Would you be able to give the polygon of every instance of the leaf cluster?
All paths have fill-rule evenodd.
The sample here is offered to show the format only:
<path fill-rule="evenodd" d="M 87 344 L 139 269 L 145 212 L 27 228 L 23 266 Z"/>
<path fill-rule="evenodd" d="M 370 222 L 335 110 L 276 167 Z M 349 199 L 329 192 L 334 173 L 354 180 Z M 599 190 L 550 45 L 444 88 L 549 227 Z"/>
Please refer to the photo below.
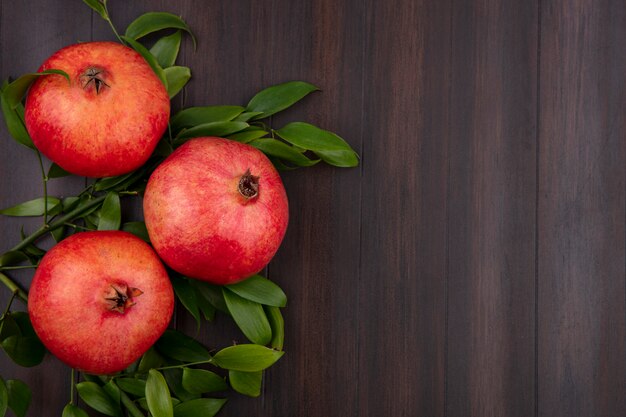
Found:
<path fill-rule="evenodd" d="M 212 105 L 185 108 L 171 117 L 169 128 L 147 163 L 135 171 L 124 175 L 94 180 L 75 196 L 52 196 L 47 193 L 48 181 L 71 175 L 53 162 L 47 169 L 25 126 L 23 100 L 31 83 L 41 76 L 65 77 L 71 86 L 72 81 L 65 71 L 53 69 L 24 75 L 11 82 L 7 79 L 0 87 L 0 107 L 10 135 L 16 142 L 34 152 L 39 162 L 44 195 L 0 210 L 0 215 L 19 217 L 40 217 L 43 225 L 27 234 L 22 226 L 19 243 L 0 256 L 0 281 L 10 289 L 12 296 L 0 320 L 0 347 L 17 364 L 28 367 L 40 364 L 47 352 L 33 330 L 28 313 L 10 310 L 14 298 L 27 302 L 27 292 L 9 277 L 12 270 L 36 268 L 46 251 L 37 244 L 48 237 L 58 242 L 72 234 L 87 230 L 125 230 L 150 243 L 145 223 L 137 220 L 123 221 L 123 198 L 141 196 L 151 172 L 179 146 L 194 137 L 218 136 L 249 144 L 264 152 L 278 169 L 287 170 L 314 165 L 322 161 L 338 167 L 352 167 L 358 165 L 358 156 L 344 139 L 333 133 L 305 122 L 292 122 L 274 130 L 272 117 L 319 89 L 304 81 L 292 81 L 266 88 L 251 98 L 247 105 Z M 72 385 L 70 401 L 63 411 L 63 417 L 84 417 L 88 414 L 74 403 L 74 388 L 85 404 L 104 415 L 170 417 L 213 416 L 223 407 L 231 390 L 252 397 L 260 396 L 264 370 L 273 365 L 283 355 L 284 325 L 281 309 L 286 306 L 287 297 L 278 285 L 258 274 L 234 285 L 216 286 L 171 273 L 171 279 L 179 303 L 194 319 L 198 327 L 220 314 L 232 318 L 248 342 L 219 349 L 209 349 L 193 338 L 175 330 L 169 330 L 135 363 L 121 373 L 110 376 L 82 375 L 82 381 Z M 191 79 L 191 69 L 176 64 L 184 34 L 190 35 L 195 49 L 196 40 L 188 25 L 179 17 L 170 13 L 150 12 L 135 19 L 121 36 L 111 21 L 106 0 L 82 0 L 108 23 L 118 39 L 141 54 L 167 89 L 170 99 L 178 95 Z M 24 417 L 31 398 L 31 390 L 21 381 L 0 379 L 0 417 L 10 408 L 17 417 Z M 163 30 L 169 31 L 149 47 L 141 43 L 145 36 Z"/>

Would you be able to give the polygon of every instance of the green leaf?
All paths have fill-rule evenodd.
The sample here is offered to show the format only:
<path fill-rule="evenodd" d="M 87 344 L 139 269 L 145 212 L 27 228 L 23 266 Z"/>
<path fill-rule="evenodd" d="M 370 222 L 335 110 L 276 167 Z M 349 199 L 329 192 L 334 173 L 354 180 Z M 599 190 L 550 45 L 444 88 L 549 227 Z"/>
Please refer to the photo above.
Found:
<path fill-rule="evenodd" d="M 102 387 L 93 382 L 86 381 L 76 384 L 77 391 L 81 399 L 92 408 L 101 413 L 110 416 L 117 417 L 121 417 L 122 413 L 121 410 L 109 396 Z"/>
<path fill-rule="evenodd" d="M 17 417 L 24 417 L 30 404 L 32 395 L 29 386 L 21 380 L 8 380 L 6 383 L 6 387 L 8 391 L 8 405 Z"/>
<path fill-rule="evenodd" d="M 257 139 L 248 143 L 260 150 L 267 155 L 270 156 L 276 157 L 302 167 L 316 165 L 320 160 L 312 160 L 308 158 L 293 147 L 281 141 L 269 138 L 265 138 L 263 139 Z"/>
<path fill-rule="evenodd" d="M 186 401 L 179 404 L 174 408 L 174 417 L 212 417 L 216 415 L 227 401 L 227 399 L 202 398 L 189 401 Z"/>
<path fill-rule="evenodd" d="M 71 83 L 69 75 L 64 71 L 56 69 L 50 69 L 35 73 L 31 73 L 23 75 L 16 79 L 3 89 L 3 94 L 7 101 L 11 109 L 15 109 L 21 102 L 29 87 L 38 77 L 42 76 L 53 75 L 51 74 L 61 75 L 67 79 L 68 83 Z"/>
<path fill-rule="evenodd" d="M 216 353 L 213 359 L 213 363 L 224 369 L 241 371 L 246 372 L 254 372 L 263 370 L 274 364 L 285 353 L 279 351 L 273 350 L 266 347 L 254 344 L 241 344 L 225 348 Z"/>
<path fill-rule="evenodd" d="M 175 330 L 168 329 L 155 344 L 158 351 L 167 357 L 185 362 L 191 362 L 208 361 L 211 357 L 207 349 L 195 340 L 184 334 Z"/>
<path fill-rule="evenodd" d="M 98 224 L 98 230 L 119 230 L 121 223 L 121 208 L 119 195 L 115 192 L 108 192 L 101 209 Z"/>
<path fill-rule="evenodd" d="M 5 253 L 0 256 L 0 267 L 4 266 L 8 266 L 15 265 L 21 262 L 25 261 L 29 259 L 27 255 L 21 251 L 10 251 Z"/>
<path fill-rule="evenodd" d="M 193 394 L 187 391 L 184 387 L 182 383 L 183 373 L 182 369 L 178 368 L 171 368 L 169 369 L 165 369 L 163 373 L 168 384 L 175 396 L 183 401 L 188 401 L 194 399 L 200 398 L 200 394 Z"/>
<path fill-rule="evenodd" d="M 147 404 L 150 412 L 154 417 L 173 417 L 173 408 L 171 396 L 165 379 L 159 371 L 152 369 L 149 372 L 146 384 L 146 389 L 145 391 Z"/>
<path fill-rule="evenodd" d="M 42 197 L 21 203 L 17 205 L 1 210 L 0 209 L 0 214 L 11 216 L 16 216 L 20 217 L 27 216 L 42 216 L 45 211 L 45 204 L 46 200 Z M 47 209 L 49 213 L 62 202 L 58 198 L 49 196 L 47 199 Z"/>
<path fill-rule="evenodd" d="M 296 146 L 306 149 L 316 151 L 330 151 L 345 150 L 352 151 L 351 147 L 341 138 L 332 132 L 324 130 L 310 124 L 302 122 L 292 122 L 274 132 L 281 137 Z"/>
<path fill-rule="evenodd" d="M 37 365 L 42 362 L 45 355 L 45 348 L 37 337 L 15 335 L 4 339 L 1 343 L 2 347 L 10 358 L 17 364 L 24 367 L 32 367 Z"/>
<path fill-rule="evenodd" d="M 147 372 L 153 368 L 157 368 L 163 365 L 164 360 L 160 354 L 152 346 L 142 357 L 138 366 L 138 372 L 143 373 Z"/>
<path fill-rule="evenodd" d="M 177 95 L 187 83 L 191 77 L 191 72 L 188 67 L 180 66 L 171 66 L 163 70 L 167 81 L 167 88 L 170 99 Z"/>
<path fill-rule="evenodd" d="M 255 117 L 263 114 L 263 112 L 243 112 L 233 120 L 236 121 L 240 121 L 247 122 Z"/>
<path fill-rule="evenodd" d="M 343 150 L 341 151 L 314 151 L 316 155 L 320 157 L 323 161 L 330 165 L 341 167 L 353 167 L 358 166 L 359 161 L 358 156 L 354 151 Z"/>
<path fill-rule="evenodd" d="M 240 132 L 228 136 L 229 139 L 237 141 L 243 143 L 248 143 L 253 140 L 261 138 L 267 135 L 269 132 L 259 128 L 254 128 L 252 125 L 251 127 Z"/>
<path fill-rule="evenodd" d="M 6 315 L 0 316 L 1 319 L 0 324 L 0 342 L 12 336 L 21 336 L 21 331 L 17 323 L 13 318 L 13 313 L 7 313 Z"/>
<path fill-rule="evenodd" d="M 135 378 L 123 377 L 121 378 L 116 378 L 117 386 L 123 391 L 135 396 L 139 397 L 143 397 L 145 394 L 146 381 L 141 379 Z"/>
<path fill-rule="evenodd" d="M 67 404 L 63 410 L 62 415 L 62 417 L 89 417 L 87 413 L 83 410 L 72 404 Z"/>
<path fill-rule="evenodd" d="M 34 150 L 36 149 L 26 129 L 24 122 L 24 110 L 21 104 L 15 109 L 12 109 L 5 97 L 4 92 L 0 96 L 0 105 L 8 131 L 12 137 L 17 143 Z"/>
<path fill-rule="evenodd" d="M 262 371 L 250 372 L 245 372 L 230 370 L 229 373 L 229 380 L 230 384 L 234 390 L 242 394 L 252 397 L 258 397 L 261 392 L 262 379 L 263 373 Z"/>
<path fill-rule="evenodd" d="M 181 139 L 210 136 L 224 137 L 247 128 L 249 125 L 244 122 L 233 122 L 227 121 L 225 122 L 215 122 L 198 125 L 183 131 L 178 136 L 176 142 L 178 145 L 182 143 Z"/>
<path fill-rule="evenodd" d="M 103 387 L 104 390 L 115 403 L 117 407 L 120 407 L 121 399 L 121 394 L 120 389 L 115 383 L 113 379 L 110 379 Z"/>
<path fill-rule="evenodd" d="M 190 282 L 197 290 L 199 295 L 207 302 L 213 306 L 217 309 L 225 313 L 230 314 L 224 300 L 221 287 L 204 282 L 196 280 L 190 280 Z M 198 305 L 203 305 L 200 301 Z"/>
<path fill-rule="evenodd" d="M 121 230 L 126 231 L 133 234 L 148 243 L 150 243 L 150 241 L 145 222 L 139 221 L 133 222 L 127 222 L 123 224 Z"/>
<path fill-rule="evenodd" d="M 105 8 L 103 4 L 98 0 L 83 0 L 83 2 L 100 15 L 103 19 L 108 20 L 109 18 Z"/>
<path fill-rule="evenodd" d="M 228 385 L 221 376 L 213 372 L 207 370 L 199 369 L 183 368 L 182 385 L 188 392 L 196 394 L 202 394 L 212 392 L 224 391 L 228 389 Z"/>
<path fill-rule="evenodd" d="M 174 65 L 179 52 L 182 36 L 182 32 L 179 30 L 171 35 L 163 37 L 156 42 L 150 50 L 151 54 L 155 57 L 162 68 L 170 67 Z"/>
<path fill-rule="evenodd" d="M 172 131 L 176 132 L 182 128 L 190 127 L 208 123 L 230 121 L 234 119 L 244 111 L 243 107 L 239 106 L 207 106 L 205 107 L 192 107 L 182 110 L 171 118 L 171 125 Z"/>
<path fill-rule="evenodd" d="M 12 312 L 11 316 L 19 328 L 21 336 L 27 336 L 36 338 L 37 336 L 31 323 L 29 314 L 25 312 Z"/>
<path fill-rule="evenodd" d="M 63 177 L 71 175 L 70 173 L 66 171 L 58 165 L 56 163 L 52 163 L 48 171 L 47 176 L 49 179 Z"/>
<path fill-rule="evenodd" d="M 142 45 L 138 42 L 127 36 L 120 37 L 126 42 L 145 59 L 150 66 L 166 88 L 167 90 L 167 80 L 166 80 L 163 68 L 161 67 L 155 57 Z"/>
<path fill-rule="evenodd" d="M 186 23 L 179 17 L 173 14 L 165 12 L 150 12 L 142 15 L 136 19 L 127 27 L 125 35 L 129 38 L 138 39 L 144 36 L 157 31 L 170 28 L 177 29 L 181 29 L 187 32 L 192 38 L 195 50 L 196 46 L 196 41 L 195 37 Z"/>
<path fill-rule="evenodd" d="M 223 292 L 226 304 L 235 322 L 249 340 L 260 345 L 267 345 L 271 341 L 272 335 L 271 328 L 261 304 L 243 298 L 225 288 L 224 287 Z"/>
<path fill-rule="evenodd" d="M 172 276 L 171 281 L 173 285 L 175 293 L 178 298 L 187 311 L 192 315 L 196 322 L 198 330 L 201 323 L 200 314 L 196 292 L 187 279 L 181 278 L 176 276 Z"/>
<path fill-rule="evenodd" d="M 287 297 L 280 287 L 273 282 L 259 275 L 255 275 L 235 284 L 232 284 L 225 286 L 230 290 L 242 297 L 252 301 L 267 305 L 279 307 L 285 307 L 287 302 Z"/>
<path fill-rule="evenodd" d="M 95 182 L 94 187 L 95 191 L 102 191 L 111 189 L 120 184 L 126 180 L 133 175 L 133 172 L 119 176 L 100 178 Z"/>
<path fill-rule="evenodd" d="M 270 87 L 259 92 L 251 99 L 246 108 L 247 112 L 262 112 L 262 115 L 256 115 L 253 119 L 265 118 L 289 107 L 303 98 L 311 92 L 318 90 L 318 88 L 308 83 L 300 81 L 292 81 Z"/>
<path fill-rule="evenodd" d="M 268 306 L 264 306 L 265 311 L 272 330 L 272 339 L 270 343 L 271 347 L 277 350 L 283 350 L 284 340 L 284 320 L 280 311 L 279 307 Z"/>
<path fill-rule="evenodd" d="M 8 390 L 4 381 L 0 376 L 0 417 L 4 417 L 6 413 L 8 406 Z"/>

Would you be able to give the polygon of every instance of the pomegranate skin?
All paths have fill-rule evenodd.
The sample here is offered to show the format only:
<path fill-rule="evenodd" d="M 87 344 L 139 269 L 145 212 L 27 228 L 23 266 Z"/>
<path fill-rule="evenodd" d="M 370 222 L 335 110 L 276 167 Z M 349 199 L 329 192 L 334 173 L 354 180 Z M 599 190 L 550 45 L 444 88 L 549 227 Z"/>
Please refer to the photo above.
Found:
<path fill-rule="evenodd" d="M 36 271 L 29 291 L 28 310 L 35 331 L 48 350 L 69 366 L 93 374 L 109 374 L 123 370 L 136 360 L 152 346 L 168 326 L 173 312 L 174 298 L 172 287 L 166 270 L 150 246 L 130 233 L 118 231 L 81 232 L 66 238 L 47 252 Z M 126 302 L 122 312 L 112 309 L 117 302 L 106 299 L 116 295 L 115 288 L 119 290 L 128 289 L 128 294 L 133 293 Z"/>
<path fill-rule="evenodd" d="M 25 109 L 25 124 L 35 146 L 45 155 L 67 171 L 77 175 L 92 177 L 103 177 L 125 174 L 141 166 L 147 161 L 167 127 L 170 111 L 169 97 L 164 86 L 144 59 L 132 49 L 115 42 L 86 42 L 65 47 L 55 53 L 44 62 L 39 70 L 58 69 L 65 71 L 70 77 L 71 83 L 61 75 L 40 76 L 29 89 Z"/>
<path fill-rule="evenodd" d="M 258 272 L 265 267 L 276 253 L 285 234 L 289 217 L 287 196 L 280 176 L 268 158 L 260 151 L 252 146 L 225 139 L 213 137 L 191 139 L 175 151 L 154 171 L 147 185 L 144 198 L 144 217 L 151 241 L 162 260 L 173 269 L 186 276 L 220 285 L 238 282 Z M 240 179 L 248 172 L 258 181 L 258 194 L 247 199 L 239 190 Z"/>

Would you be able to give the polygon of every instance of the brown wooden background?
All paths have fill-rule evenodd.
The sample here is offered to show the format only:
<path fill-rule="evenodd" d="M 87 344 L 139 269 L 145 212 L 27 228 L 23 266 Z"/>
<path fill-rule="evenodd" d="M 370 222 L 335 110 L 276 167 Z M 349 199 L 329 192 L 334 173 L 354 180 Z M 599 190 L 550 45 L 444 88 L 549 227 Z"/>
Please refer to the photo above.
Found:
<path fill-rule="evenodd" d="M 361 155 L 361 167 L 349 171 L 322 166 L 283 174 L 291 202 L 291 222 L 283 246 L 269 268 L 269 276 L 281 284 L 290 297 L 286 315 L 286 357 L 268 373 L 260 400 L 233 396 L 221 416 L 466 416 L 625 417 L 626 413 L 626 5 L 623 0 L 343 0 L 293 0 L 134 1 L 110 0 L 110 12 L 119 29 L 148 10 L 167 10 L 184 16 L 200 40 L 196 53 L 186 42 L 181 61 L 192 68 L 194 78 L 176 105 L 243 104 L 260 88 L 294 79 L 308 80 L 324 89 L 274 120 L 275 125 L 304 119 L 341 134 Z M 113 39 L 107 25 L 77 0 L 2 1 L 0 12 L 0 74 L 3 78 L 33 71 L 52 52 L 77 40 Z M 70 373 L 52 357 L 33 371 L 14 368 L 3 355 L 0 360 L 2 377 L 26 379 L 36 391 L 30 416 L 57 416 L 68 399 Z M 3 126 L 0 130 L 0 197 L 4 206 L 41 195 L 35 158 L 11 140 Z M 224 319 L 203 328 L 201 340 L 214 345 L 242 338 Z M 19 223 L 1 218 L 2 251 L 18 240 Z M 52 191 L 61 194 L 81 184 L 55 179 Z M 179 314 L 175 323 L 182 328 L 193 329 L 190 319 Z"/>

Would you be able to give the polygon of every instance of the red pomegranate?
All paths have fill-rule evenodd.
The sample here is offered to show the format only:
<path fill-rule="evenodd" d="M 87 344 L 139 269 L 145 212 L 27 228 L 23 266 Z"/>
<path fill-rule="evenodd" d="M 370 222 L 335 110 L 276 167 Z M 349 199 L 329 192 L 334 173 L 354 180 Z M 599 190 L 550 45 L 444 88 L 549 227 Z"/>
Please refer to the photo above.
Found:
<path fill-rule="evenodd" d="M 144 59 L 132 49 L 115 42 L 86 42 L 66 47 L 58 51 L 45 61 L 39 70 L 58 69 L 65 71 L 71 79 L 71 85 L 64 77 L 57 75 L 41 77 L 30 87 L 27 97 L 25 111 L 25 123 L 35 145 L 41 152 L 67 171 L 77 175 L 92 177 L 114 176 L 130 172 L 146 162 L 167 127 L 170 109 L 169 97 L 164 86 Z"/>
<path fill-rule="evenodd" d="M 288 201 L 280 176 L 272 164 L 264 154 L 252 146 L 221 138 L 205 137 L 188 141 L 167 158 L 153 173 L 146 188 L 144 200 L 144 217 L 151 241 L 159 255 L 171 268 L 187 276 L 217 284 L 230 284 L 244 279 L 261 270 L 275 254 L 285 234 L 288 221 Z"/>
<path fill-rule="evenodd" d="M 108 374 L 123 370 L 142 355 L 160 336 L 168 326 L 173 312 L 174 298 L 172 287 L 166 270 L 150 246 L 130 233 L 118 231 L 80 232 L 67 238 L 52 248 L 43 258 L 35 274 L 29 292 L 28 309 L 34 329 L 48 350 L 71 367 L 93 374 Z"/>

